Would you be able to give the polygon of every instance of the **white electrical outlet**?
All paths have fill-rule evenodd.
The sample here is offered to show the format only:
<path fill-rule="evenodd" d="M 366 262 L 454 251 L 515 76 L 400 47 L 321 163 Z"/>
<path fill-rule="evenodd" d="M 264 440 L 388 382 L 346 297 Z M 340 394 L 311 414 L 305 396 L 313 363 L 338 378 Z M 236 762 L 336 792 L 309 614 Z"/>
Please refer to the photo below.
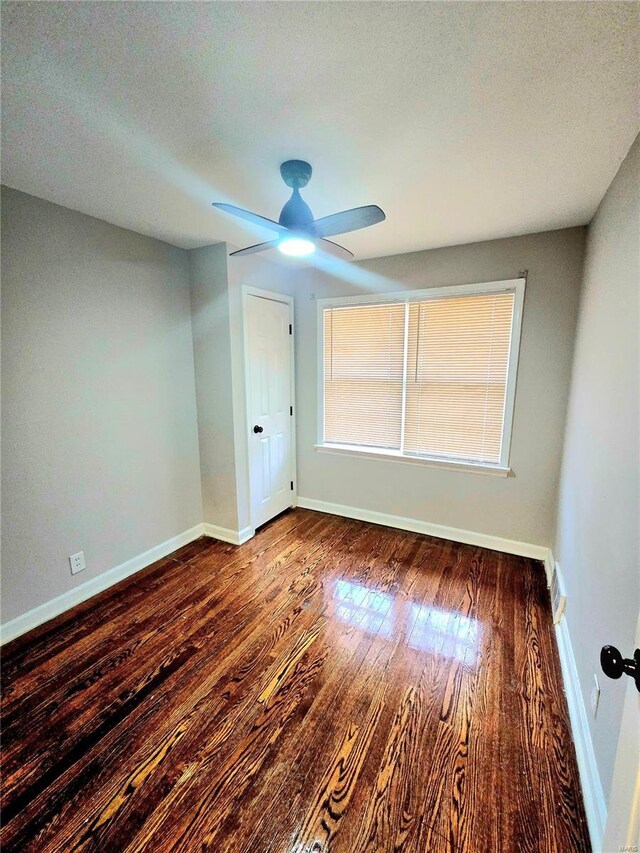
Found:
<path fill-rule="evenodd" d="M 593 718 L 595 719 L 597 715 L 600 697 L 600 687 L 597 675 L 595 672 L 593 676 L 594 682 L 591 693 L 590 701 Z"/>
<path fill-rule="evenodd" d="M 84 554 L 82 551 L 69 556 L 69 561 L 71 569 L 71 573 L 74 574 L 84 570 L 86 567 Z"/>

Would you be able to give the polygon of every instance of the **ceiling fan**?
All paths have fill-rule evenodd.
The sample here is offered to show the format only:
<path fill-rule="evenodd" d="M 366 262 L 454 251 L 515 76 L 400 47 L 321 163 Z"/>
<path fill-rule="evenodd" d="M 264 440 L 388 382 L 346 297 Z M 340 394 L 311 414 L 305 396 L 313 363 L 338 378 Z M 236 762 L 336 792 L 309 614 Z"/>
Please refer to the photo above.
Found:
<path fill-rule="evenodd" d="M 311 164 L 300 160 L 290 160 L 281 164 L 280 171 L 283 181 L 293 190 L 290 198 L 283 207 L 277 222 L 236 206 L 224 203 L 213 203 L 214 207 L 271 230 L 278 235 L 275 239 L 231 252 L 231 256 L 247 255 L 277 247 L 283 254 L 298 257 L 312 254 L 317 248 L 343 259 L 352 259 L 351 251 L 325 238 L 338 234 L 354 231 L 383 221 L 387 216 L 378 205 L 368 205 L 343 211 L 315 220 L 309 207 L 302 199 L 299 192 L 310 180 L 312 173 Z"/>

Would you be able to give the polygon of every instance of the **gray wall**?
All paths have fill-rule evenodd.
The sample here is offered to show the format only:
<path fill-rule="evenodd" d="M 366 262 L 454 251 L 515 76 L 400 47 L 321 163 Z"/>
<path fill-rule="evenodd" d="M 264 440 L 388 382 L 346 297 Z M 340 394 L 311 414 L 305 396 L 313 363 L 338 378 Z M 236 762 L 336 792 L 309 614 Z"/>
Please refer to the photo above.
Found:
<path fill-rule="evenodd" d="M 599 651 L 603 644 L 614 644 L 627 655 L 631 654 L 640 603 L 639 503 L 638 480 L 640 470 L 639 401 L 640 181 L 640 137 L 634 144 L 600 206 L 588 232 L 583 291 L 581 300 L 567 420 L 554 554 L 561 567 L 567 587 L 567 620 L 586 708 L 593 683 L 593 673 L 598 673 L 602 690 L 597 719 L 589 721 L 605 797 L 610 791 L 625 686 L 599 674 Z"/>
<path fill-rule="evenodd" d="M 229 259 L 228 254 L 234 247 L 222 243 L 189 251 L 193 336 L 204 522 L 238 532 L 250 526 L 248 453 L 245 393 L 242 288 L 248 286 L 285 293 L 292 293 L 291 270 L 278 262 L 270 262 L 268 258 L 249 256 Z"/>
<path fill-rule="evenodd" d="M 231 354 L 231 333 L 229 296 L 227 274 L 227 245 L 223 243 L 189 251 L 194 360 L 195 368 L 203 511 L 203 521 L 232 530 L 238 530 L 238 519 Z"/>
<path fill-rule="evenodd" d="M 376 259 L 349 266 L 349 282 L 316 270 L 300 271 L 296 290 L 298 445 L 298 483 L 301 496 L 430 522 L 544 546 L 552 544 L 562 439 L 585 242 L 585 228 L 577 228 Z M 316 440 L 316 390 L 317 384 L 316 299 L 333 296 L 414 289 L 514 278 L 523 270 L 528 269 L 510 463 L 515 476 L 503 479 L 479 474 L 385 461 L 319 454 L 312 448 Z"/>
<path fill-rule="evenodd" d="M 190 308 L 186 252 L 70 210 L 3 187 L 2 194 L 2 489 L 3 623 L 194 526 L 202 521 Z M 87 570 L 72 577 L 67 556 L 80 550 L 85 551 Z"/>

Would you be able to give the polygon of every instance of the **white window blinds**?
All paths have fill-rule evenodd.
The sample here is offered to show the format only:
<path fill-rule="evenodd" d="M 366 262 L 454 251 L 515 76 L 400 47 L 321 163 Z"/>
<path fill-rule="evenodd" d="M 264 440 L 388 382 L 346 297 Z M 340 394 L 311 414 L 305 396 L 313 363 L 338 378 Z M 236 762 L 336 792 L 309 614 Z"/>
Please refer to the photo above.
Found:
<path fill-rule="evenodd" d="M 403 393 L 405 308 L 402 303 L 327 309 L 324 313 L 324 359 L 325 441 L 397 449 L 401 447 L 401 416 Z"/>
<path fill-rule="evenodd" d="M 434 455 L 474 461 L 498 463 L 500 459 L 514 298 L 513 293 L 495 293 L 465 297 L 423 301 L 411 304 L 409 312 L 409 344 L 406 394 L 405 447 L 406 452 Z"/>
<path fill-rule="evenodd" d="M 366 304 L 324 308 L 323 315 L 324 343 L 324 442 L 390 450 L 406 455 L 495 464 L 503 463 L 502 452 L 515 298 L 513 290 L 382 304 Z"/>

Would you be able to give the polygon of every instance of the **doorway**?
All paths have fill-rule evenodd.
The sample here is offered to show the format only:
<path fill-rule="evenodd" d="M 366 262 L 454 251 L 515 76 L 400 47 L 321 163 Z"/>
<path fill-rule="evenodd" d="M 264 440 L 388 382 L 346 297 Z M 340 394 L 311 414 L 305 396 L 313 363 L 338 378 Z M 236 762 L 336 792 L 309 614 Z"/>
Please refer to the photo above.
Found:
<path fill-rule="evenodd" d="M 637 851 L 640 847 L 640 739 L 638 725 L 640 718 L 640 693 L 637 689 L 633 679 L 624 679 L 620 686 L 620 690 L 626 690 L 621 723 L 618 738 L 617 751 L 609 801 L 603 851 Z M 636 626 L 634 649 L 640 648 L 640 612 Z"/>
<path fill-rule="evenodd" d="M 247 420 L 251 527 L 256 528 L 296 503 L 295 446 L 293 331 L 293 299 L 287 295 L 245 287 L 243 293 Z"/>

